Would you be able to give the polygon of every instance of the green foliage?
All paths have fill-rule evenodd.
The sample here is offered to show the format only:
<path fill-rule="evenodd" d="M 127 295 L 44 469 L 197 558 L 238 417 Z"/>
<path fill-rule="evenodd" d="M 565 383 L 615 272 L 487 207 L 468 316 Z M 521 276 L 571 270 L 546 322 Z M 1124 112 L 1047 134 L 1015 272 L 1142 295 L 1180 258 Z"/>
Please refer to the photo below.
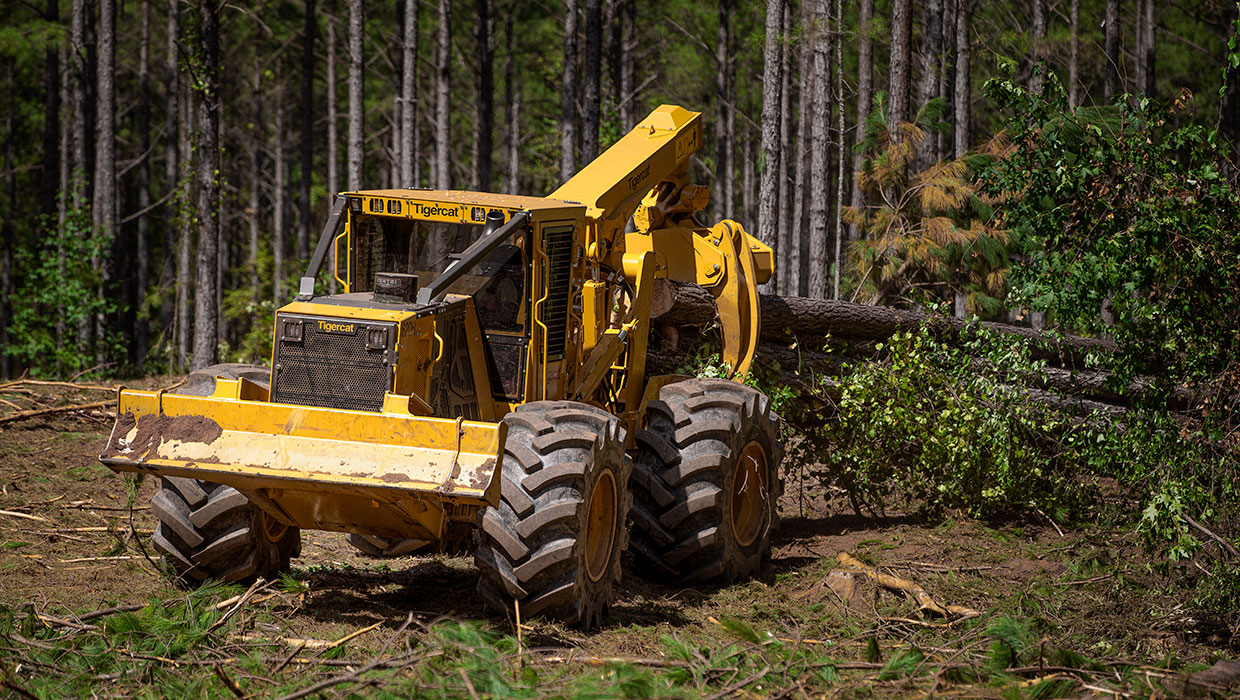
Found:
<path fill-rule="evenodd" d="M 965 296 L 967 307 L 974 312 L 995 312 L 1005 288 L 1008 263 L 1008 233 L 994 223 L 989 205 L 974 192 L 973 174 L 1005 146 L 1002 136 L 990 141 L 982 154 L 927 164 L 920 163 L 928 139 L 948 125 L 939 121 L 946 104 L 936 98 L 923 107 L 913 123 L 899 124 L 893 132 L 887 128 L 884 96 L 880 93 L 875 110 L 865 124 L 865 135 L 855 148 L 867 157 L 864 170 L 857 175 L 857 182 L 873 204 L 846 210 L 844 217 L 864 234 L 849 246 L 852 298 L 871 303 L 952 301 L 957 294 Z"/>
<path fill-rule="evenodd" d="M 86 353 L 76 339 L 80 327 L 91 327 L 97 315 L 108 315 L 116 309 L 115 302 L 100 296 L 97 292 L 102 281 L 98 261 L 107 254 L 108 239 L 94 233 L 88 204 L 62 192 L 70 198 L 63 228 L 46 221 L 44 241 L 36 248 L 15 250 L 15 268 L 23 270 L 16 296 L 20 303 L 14 303 L 9 346 L 1 350 L 31 369 L 37 376 L 58 376 L 75 374 L 96 364 L 96 357 Z M 105 323 L 106 338 L 97 340 L 110 358 L 120 354 L 116 341 Z"/>
<path fill-rule="evenodd" d="M 1107 110 L 1068 112 L 1062 90 L 1047 90 L 1047 97 L 1035 95 L 1005 79 L 987 83 L 987 94 L 1010 111 L 1013 148 L 984 174 L 984 191 L 1005 201 L 1001 215 L 1024 251 L 1025 263 L 1012 275 L 1015 301 L 1031 308 L 1051 312 L 1062 326 L 1082 332 L 1107 332 L 1122 346 L 1111 367 L 1124 377 L 1154 366 L 1168 382 L 1199 384 L 1208 391 L 1240 387 L 1240 376 L 1233 364 L 1235 340 L 1240 336 L 1240 192 L 1227 175 L 1226 153 L 1214 130 L 1184 121 L 1193 99 L 1184 94 L 1170 107 L 1145 99 L 1122 100 Z M 1101 316 L 1105 306 L 1115 318 L 1110 325 Z"/>
<path fill-rule="evenodd" d="M 925 513 L 940 514 L 947 509 L 962 509 L 978 516 L 992 516 L 1026 508 L 1058 509 L 1071 502 L 1074 488 L 1059 459 L 1059 436 L 1074 429 L 1066 416 L 1028 400 L 1021 386 L 1035 381 L 1045 364 L 1032 359 L 1028 346 L 978 329 L 966 329 L 959 342 L 948 343 L 927 330 L 897 334 L 878 347 L 881 355 L 876 361 L 848 365 L 835 381 L 839 392 L 837 420 L 816 437 L 830 446 L 820 456 L 824 466 L 821 475 L 826 484 L 845 488 L 856 509 L 881 509 L 892 497 L 908 498 Z"/>

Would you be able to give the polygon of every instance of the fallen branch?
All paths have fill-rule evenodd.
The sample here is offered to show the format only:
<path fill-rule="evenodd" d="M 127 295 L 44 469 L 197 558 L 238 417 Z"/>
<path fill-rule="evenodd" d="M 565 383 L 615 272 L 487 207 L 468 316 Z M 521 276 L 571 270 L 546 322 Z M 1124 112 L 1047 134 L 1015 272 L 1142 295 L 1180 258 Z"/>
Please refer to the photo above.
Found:
<path fill-rule="evenodd" d="M 39 516 L 32 515 L 6 510 L 0 510 L 0 515 L 4 515 L 12 517 L 44 522 L 49 522 L 47 519 Z"/>
<path fill-rule="evenodd" d="M 1184 517 L 1187 523 L 1199 532 L 1213 540 L 1226 551 L 1235 559 L 1240 560 L 1240 552 L 1230 543 L 1186 514 Z"/>
<path fill-rule="evenodd" d="M 837 557 L 842 565 L 863 573 L 872 581 L 889 590 L 904 593 L 914 598 L 922 611 L 930 613 L 946 618 L 956 615 L 964 619 L 981 615 L 977 611 L 961 606 L 939 604 L 919 585 L 915 582 L 879 572 L 872 567 L 864 563 L 847 553 L 841 552 Z"/>
<path fill-rule="evenodd" d="M 115 399 L 87 404 L 74 405 L 35 410 L 24 411 L 6 416 L 0 417 L 0 424 L 3 424 L 19 420 L 53 414 L 77 411 L 82 411 L 113 406 L 117 403 Z"/>
<path fill-rule="evenodd" d="M 112 392 L 116 392 L 116 387 L 86 384 L 81 384 L 73 382 L 35 380 L 25 379 L 10 382 L 0 385 L 0 391 L 8 390 L 12 387 L 23 385 L 40 386 L 54 386 L 85 390 L 91 390 Z"/>

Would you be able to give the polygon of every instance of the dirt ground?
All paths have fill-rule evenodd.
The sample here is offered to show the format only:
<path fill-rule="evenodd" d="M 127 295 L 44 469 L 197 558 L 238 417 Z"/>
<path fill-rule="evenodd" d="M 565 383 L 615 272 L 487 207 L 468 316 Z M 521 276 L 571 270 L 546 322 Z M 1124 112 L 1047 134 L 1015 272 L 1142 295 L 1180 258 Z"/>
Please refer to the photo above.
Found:
<path fill-rule="evenodd" d="M 724 639 L 720 620 L 731 619 L 786 637 L 862 647 L 876 632 L 891 644 L 914 637 L 926 623 L 909 599 L 863 586 L 843 591 L 836 584 L 837 555 L 845 552 L 886 572 L 917 582 L 940 603 L 967 607 L 984 616 L 1035 618 L 1042 643 L 1070 649 L 1090 658 L 1208 664 L 1219 658 L 1233 658 L 1227 628 L 1191 607 L 1192 594 L 1150 572 L 1147 559 L 1129 531 L 1092 525 L 1088 530 L 1062 530 L 1050 521 L 991 525 L 963 518 L 930 524 L 899 516 L 879 520 L 858 518 L 833 508 L 792 468 L 770 566 L 755 579 L 719 588 L 678 588 L 626 575 L 607 626 L 590 634 L 537 622 L 525 633 L 541 644 L 566 646 L 601 656 L 649 657 L 661 655 L 664 634 L 683 639 Z M 29 604 L 47 613 L 80 612 L 182 595 L 150 559 L 149 533 L 154 525 L 147 504 L 156 487 L 149 478 L 135 485 L 96 461 L 113 419 L 104 411 L 0 424 L 0 604 L 11 608 Z M 473 593 L 476 577 L 471 558 L 435 555 L 376 561 L 356 554 L 338 533 L 307 532 L 292 576 L 308 588 L 301 595 L 277 597 L 267 605 L 282 606 L 280 613 L 255 620 L 254 632 L 272 639 L 335 640 L 369 626 L 398 627 L 413 613 L 420 621 L 446 617 L 489 620 L 494 628 L 510 633 L 512 621 L 489 615 Z M 366 648 L 365 634 L 353 643 Z"/>

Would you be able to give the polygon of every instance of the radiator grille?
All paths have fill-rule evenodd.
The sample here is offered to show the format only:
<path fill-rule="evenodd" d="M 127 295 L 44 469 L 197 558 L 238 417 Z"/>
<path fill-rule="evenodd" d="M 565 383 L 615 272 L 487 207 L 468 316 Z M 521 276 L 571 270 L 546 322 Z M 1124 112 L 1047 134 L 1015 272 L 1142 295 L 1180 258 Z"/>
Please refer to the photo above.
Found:
<path fill-rule="evenodd" d="M 544 243 L 548 259 L 548 271 L 547 280 L 548 296 L 543 313 L 543 322 L 547 328 L 547 360 L 552 361 L 562 359 L 565 351 L 565 340 L 568 318 L 570 287 L 572 269 L 571 258 L 574 228 L 571 226 L 544 229 Z"/>
<path fill-rule="evenodd" d="M 392 387 L 392 366 L 395 362 L 395 354 L 392 350 L 396 332 L 395 323 L 348 323 L 356 329 L 354 334 L 325 332 L 319 329 L 318 319 L 281 316 L 277 325 L 275 378 L 272 400 L 279 403 L 356 410 L 377 411 L 381 409 L 385 393 Z M 367 348 L 368 332 L 386 328 L 386 344 Z M 300 339 L 284 330 L 289 321 L 302 321 Z M 326 319 L 338 324 L 340 319 Z"/>

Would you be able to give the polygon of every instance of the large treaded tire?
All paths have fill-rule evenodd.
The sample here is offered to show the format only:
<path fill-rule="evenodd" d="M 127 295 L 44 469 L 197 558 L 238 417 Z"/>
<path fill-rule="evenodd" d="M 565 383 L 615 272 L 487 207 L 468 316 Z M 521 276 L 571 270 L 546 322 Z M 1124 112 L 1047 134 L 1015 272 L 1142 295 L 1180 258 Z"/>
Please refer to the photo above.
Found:
<path fill-rule="evenodd" d="M 280 523 L 250 502 L 248 498 L 230 486 L 178 477 L 166 477 L 161 480 L 161 488 L 151 500 L 151 510 L 158 520 L 152 542 L 185 585 L 190 585 L 209 579 L 226 582 L 246 581 L 261 577 L 270 579 L 289 568 L 291 559 L 300 553 L 300 529 Z M 171 393 L 207 397 L 214 389 L 216 376 L 231 379 L 244 377 L 264 386 L 268 385 L 269 371 L 255 365 L 223 364 L 192 372 L 183 384 Z"/>
<path fill-rule="evenodd" d="M 665 386 L 648 406 L 645 429 L 638 432 L 631 489 L 635 498 L 630 515 L 633 524 L 631 546 L 639 573 L 659 583 L 731 582 L 757 572 L 770 555 L 770 533 L 779 526 L 778 501 L 784 489 L 779 470 L 783 447 L 778 439 L 778 417 L 771 412 L 767 396 L 752 388 L 724 379 L 692 379 Z M 761 476 L 750 480 L 748 473 Z M 733 516 L 737 509 L 740 523 Z"/>
<path fill-rule="evenodd" d="M 522 405 L 503 419 L 509 429 L 502 463 L 501 500 L 497 507 L 481 509 L 478 521 L 478 545 L 474 556 L 481 574 L 478 589 L 482 598 L 496 611 L 512 613 L 514 600 L 519 602 L 522 618 L 542 616 L 589 628 L 597 626 L 608 613 L 620 575 L 620 554 L 627 544 L 626 514 L 632 501 L 627 489 L 631 463 L 624 451 L 625 434 L 616 417 L 597 407 L 570 401 L 541 401 Z M 592 503 L 601 510 L 595 512 L 595 527 L 589 526 Z"/>

